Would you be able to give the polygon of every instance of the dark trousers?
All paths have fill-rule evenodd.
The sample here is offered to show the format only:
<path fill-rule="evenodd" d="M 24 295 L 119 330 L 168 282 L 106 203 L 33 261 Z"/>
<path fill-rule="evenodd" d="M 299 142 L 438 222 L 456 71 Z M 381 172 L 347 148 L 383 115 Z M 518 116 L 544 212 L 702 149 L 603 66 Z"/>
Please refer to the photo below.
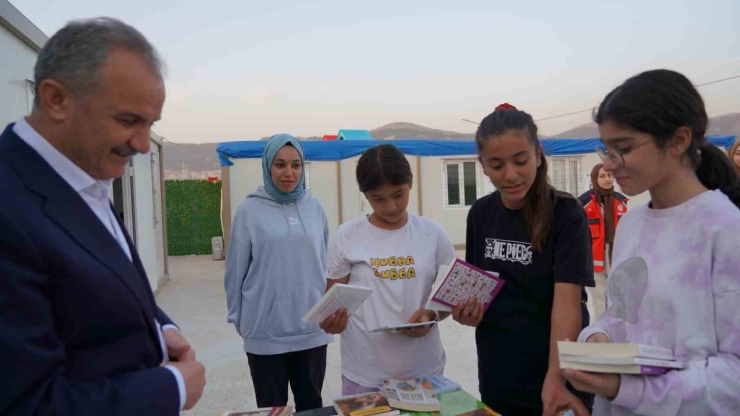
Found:
<path fill-rule="evenodd" d="M 248 362 L 259 408 L 267 407 L 284 406 L 288 403 L 288 386 L 289 384 L 294 396 L 297 412 L 319 408 L 323 407 L 321 393 L 325 376 L 327 351 L 327 345 L 307 350 L 275 355 L 258 355 L 247 353 Z"/>

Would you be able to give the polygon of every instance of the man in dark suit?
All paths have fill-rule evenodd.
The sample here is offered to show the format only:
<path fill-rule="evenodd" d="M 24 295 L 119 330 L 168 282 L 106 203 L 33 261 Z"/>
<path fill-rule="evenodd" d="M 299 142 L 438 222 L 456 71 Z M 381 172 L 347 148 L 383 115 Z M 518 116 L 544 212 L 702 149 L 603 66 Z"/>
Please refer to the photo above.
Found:
<path fill-rule="evenodd" d="M 182 409 L 192 408 L 200 398 L 205 382 L 205 368 L 195 360 L 195 352 L 169 318 L 158 308 L 137 252 L 107 197 L 112 180 L 122 175 L 132 155 L 149 152 L 149 129 L 160 116 L 165 96 L 160 60 L 155 50 L 137 30 L 114 19 L 96 19 L 70 23 L 52 37 L 40 53 L 35 68 L 36 101 L 31 115 L 7 127 L 0 138 L 0 332 L 0 415 L 178 415 Z"/>

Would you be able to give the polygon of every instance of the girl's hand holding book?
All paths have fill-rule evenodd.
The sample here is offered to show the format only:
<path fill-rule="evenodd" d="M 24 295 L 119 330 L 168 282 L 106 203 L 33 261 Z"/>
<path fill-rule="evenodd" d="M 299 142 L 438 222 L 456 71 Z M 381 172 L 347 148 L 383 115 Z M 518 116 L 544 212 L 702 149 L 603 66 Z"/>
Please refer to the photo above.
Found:
<path fill-rule="evenodd" d="M 424 308 L 421 308 L 413 313 L 408 323 L 413 323 L 432 322 L 436 320 L 437 316 L 435 312 Z M 431 327 L 431 324 L 419 327 L 400 329 L 397 333 L 413 338 L 421 338 L 428 334 Z"/>
<path fill-rule="evenodd" d="M 461 324 L 474 327 L 478 326 L 482 320 L 484 315 L 484 311 L 482 303 L 479 299 L 473 298 L 461 303 L 453 310 L 453 319 Z"/>
<path fill-rule="evenodd" d="M 348 312 L 346 308 L 342 308 L 333 314 L 328 317 L 322 322 L 319 325 L 321 329 L 330 334 L 341 334 L 346 328 L 348 321 Z"/>
<path fill-rule="evenodd" d="M 596 333 L 592 335 L 585 341 L 588 343 L 609 343 L 610 341 L 606 334 L 601 333 Z"/>

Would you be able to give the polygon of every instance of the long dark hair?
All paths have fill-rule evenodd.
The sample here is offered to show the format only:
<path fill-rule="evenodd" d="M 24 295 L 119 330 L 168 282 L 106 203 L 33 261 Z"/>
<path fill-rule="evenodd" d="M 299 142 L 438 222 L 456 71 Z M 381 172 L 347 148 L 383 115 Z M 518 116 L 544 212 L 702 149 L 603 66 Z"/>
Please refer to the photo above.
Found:
<path fill-rule="evenodd" d="M 412 183 L 413 177 L 410 165 L 404 154 L 396 147 L 390 144 L 382 144 L 367 149 L 360 157 L 356 170 L 356 178 L 359 186 L 360 192 L 364 193 L 374 190 L 387 184 L 394 186 L 398 186 Z"/>
<path fill-rule="evenodd" d="M 554 212 L 557 196 L 555 189 L 549 184 L 547 173 L 548 167 L 545 155 L 538 138 L 538 130 L 531 115 L 512 106 L 507 104 L 497 107 L 495 111 L 483 119 L 476 133 L 476 142 L 479 153 L 483 150 L 486 141 L 503 134 L 508 131 L 517 130 L 526 132 L 530 144 L 540 151 L 541 164 L 537 169 L 535 181 L 527 193 L 524 209 L 525 220 L 532 245 L 535 250 L 542 250 L 550 232 L 552 223 L 554 219 Z"/>
<path fill-rule="evenodd" d="M 664 148 L 680 127 L 688 127 L 692 132 L 692 141 L 685 154 L 690 160 L 700 182 L 708 189 L 719 189 L 729 197 L 736 206 L 740 207 L 740 181 L 731 162 L 722 151 L 710 143 L 705 136 L 708 120 L 703 99 L 691 82 L 683 75 L 674 71 L 661 69 L 644 72 L 629 79 L 609 93 L 602 102 L 594 116 L 594 121 L 599 124 L 609 121 L 652 135 L 659 148 Z"/>

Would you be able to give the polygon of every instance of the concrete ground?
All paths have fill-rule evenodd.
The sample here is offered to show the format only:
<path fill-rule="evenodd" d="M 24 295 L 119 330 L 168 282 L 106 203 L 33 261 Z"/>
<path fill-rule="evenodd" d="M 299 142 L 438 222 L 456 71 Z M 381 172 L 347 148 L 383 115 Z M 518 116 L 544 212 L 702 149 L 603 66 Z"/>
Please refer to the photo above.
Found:
<path fill-rule="evenodd" d="M 157 295 L 157 303 L 179 326 L 196 351 L 197 357 L 206 367 L 207 384 L 203 396 L 194 409 L 184 413 L 190 415 L 214 416 L 218 410 L 232 410 L 256 408 L 255 397 L 246 357 L 242 345 L 242 341 L 232 325 L 226 323 L 226 303 L 223 285 L 223 261 L 213 261 L 211 256 L 169 257 L 169 269 L 170 281 Z M 447 319 L 440 324 L 442 338 L 447 356 L 446 376 L 458 382 L 470 393 L 479 398 L 474 330 Z M 341 381 L 339 339 L 328 348 L 327 370 L 323 393 L 325 404 L 330 406 L 332 398 L 341 394 Z"/>

